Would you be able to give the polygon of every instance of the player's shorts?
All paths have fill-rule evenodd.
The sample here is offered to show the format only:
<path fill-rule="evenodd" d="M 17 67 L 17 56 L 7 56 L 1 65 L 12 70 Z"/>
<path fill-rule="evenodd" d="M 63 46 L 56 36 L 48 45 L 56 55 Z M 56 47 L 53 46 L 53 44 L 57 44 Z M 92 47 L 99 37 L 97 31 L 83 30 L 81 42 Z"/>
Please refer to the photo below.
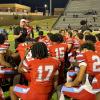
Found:
<path fill-rule="evenodd" d="M 10 77 L 16 73 L 14 69 L 12 68 L 1 68 L 0 71 L 0 78 L 5 78 Z"/>
<path fill-rule="evenodd" d="M 14 88 L 14 93 L 23 100 L 50 100 L 50 95 L 48 94 L 41 94 L 35 92 L 37 91 L 30 89 L 30 87 L 23 85 L 16 85 Z"/>
<path fill-rule="evenodd" d="M 65 96 L 70 97 L 74 99 L 83 100 L 96 100 L 96 95 L 91 92 L 93 91 L 88 91 L 85 89 L 83 88 L 87 88 L 83 86 L 77 87 L 67 87 L 63 86 L 61 90 L 61 91 Z"/>
<path fill-rule="evenodd" d="M 97 75 L 96 75 L 92 82 L 93 91 L 96 93 L 100 92 L 100 74 L 99 74 Z"/>
<path fill-rule="evenodd" d="M 77 72 L 73 70 L 71 70 L 67 72 L 67 82 L 70 82 L 74 80 L 77 74 Z"/>

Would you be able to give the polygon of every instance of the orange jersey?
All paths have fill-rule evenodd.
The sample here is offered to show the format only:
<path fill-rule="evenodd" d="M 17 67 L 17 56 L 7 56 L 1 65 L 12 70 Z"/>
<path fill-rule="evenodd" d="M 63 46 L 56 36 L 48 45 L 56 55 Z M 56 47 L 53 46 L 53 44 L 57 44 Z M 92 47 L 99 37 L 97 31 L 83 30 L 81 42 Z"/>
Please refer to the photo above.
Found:
<path fill-rule="evenodd" d="M 80 53 L 81 54 L 77 56 L 78 58 L 78 62 L 80 63 L 85 62 L 87 64 L 86 71 L 86 82 L 88 78 L 88 80 L 92 86 L 94 90 L 95 89 L 100 89 L 100 56 L 96 53 L 92 51 L 88 51 L 82 54 Z"/>
<path fill-rule="evenodd" d="M 99 61 L 100 63 L 100 58 L 96 53 L 92 51 L 89 51 L 84 54 L 86 61 L 88 65 L 86 70 L 87 72 L 88 73 L 93 74 L 95 77 L 96 74 L 100 74 L 100 65 Z"/>
<path fill-rule="evenodd" d="M 8 48 L 8 46 L 4 44 L 0 45 L 0 53 L 6 53 L 6 51 Z"/>
<path fill-rule="evenodd" d="M 100 57 L 100 41 L 98 41 L 95 43 L 95 47 L 96 51 L 99 55 Z"/>
<path fill-rule="evenodd" d="M 51 43 L 50 39 L 49 39 L 45 36 L 42 40 L 42 42 L 46 44 L 47 46 L 51 45 Z"/>
<path fill-rule="evenodd" d="M 86 73 L 91 74 L 89 75 L 95 76 L 99 74 L 100 74 L 100 58 L 98 54 L 92 51 L 88 51 L 84 53 L 79 55 L 78 58 L 77 58 L 79 63 L 84 62 L 87 64 Z"/>
<path fill-rule="evenodd" d="M 24 66 L 29 68 L 30 70 L 31 81 L 29 86 L 32 91 L 34 90 L 39 93 L 48 93 L 52 91 L 53 85 L 53 81 L 55 74 L 57 71 L 59 67 L 60 62 L 59 61 L 55 59 L 50 57 L 51 58 L 37 59 L 32 59 L 29 61 L 24 61 L 23 64 Z"/>
<path fill-rule="evenodd" d="M 73 43 L 73 47 L 75 48 L 80 46 L 79 41 L 77 38 L 73 37 L 72 39 Z"/>
<path fill-rule="evenodd" d="M 64 61 L 65 54 L 68 48 L 68 45 L 64 43 L 58 43 L 60 44 L 56 44 L 48 47 L 50 55 L 53 57 L 55 57 L 61 61 Z"/>
<path fill-rule="evenodd" d="M 30 47 L 31 46 L 26 43 L 20 43 L 16 49 L 16 52 L 17 50 L 19 54 L 21 59 L 23 59 L 25 55 L 26 49 L 28 48 L 29 50 Z"/>

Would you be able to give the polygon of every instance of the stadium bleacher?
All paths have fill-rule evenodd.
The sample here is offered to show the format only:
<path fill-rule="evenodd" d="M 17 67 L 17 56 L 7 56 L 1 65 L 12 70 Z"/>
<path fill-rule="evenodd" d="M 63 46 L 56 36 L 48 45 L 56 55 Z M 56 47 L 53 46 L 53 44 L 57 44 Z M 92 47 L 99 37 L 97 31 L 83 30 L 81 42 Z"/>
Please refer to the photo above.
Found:
<path fill-rule="evenodd" d="M 58 29 L 63 27 L 64 28 L 68 28 L 66 27 L 70 24 L 72 28 L 79 28 L 80 26 L 80 21 L 83 20 L 87 20 L 88 24 L 90 23 L 88 22 L 91 22 L 93 26 L 93 28 L 98 27 L 100 26 L 100 10 L 99 3 L 100 5 L 100 0 L 69 0 L 68 5 L 67 5 L 63 14 L 59 19 L 56 24 L 55 23 L 54 29 Z M 94 15 L 96 17 L 96 21 L 95 23 L 93 19 Z M 63 20 L 64 19 L 66 20 Z"/>

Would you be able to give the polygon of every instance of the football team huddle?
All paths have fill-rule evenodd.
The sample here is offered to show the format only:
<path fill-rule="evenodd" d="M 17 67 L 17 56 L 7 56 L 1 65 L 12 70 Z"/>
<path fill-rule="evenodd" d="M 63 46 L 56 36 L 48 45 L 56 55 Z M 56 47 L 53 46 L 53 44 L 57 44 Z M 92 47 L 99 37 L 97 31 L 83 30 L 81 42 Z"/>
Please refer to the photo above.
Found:
<path fill-rule="evenodd" d="M 9 78 L 14 80 L 15 76 L 20 75 L 20 81 L 16 84 L 12 85 L 9 89 L 10 95 L 11 100 L 18 100 L 19 98 L 22 100 L 51 100 L 53 94 L 56 93 L 57 95 L 57 99 L 60 100 L 64 100 L 67 98 L 75 99 L 80 100 L 100 100 L 100 33 L 98 33 L 94 35 L 88 30 L 84 31 L 85 32 L 74 30 L 61 30 L 57 33 L 53 33 L 49 32 L 46 36 L 43 35 L 43 31 L 38 32 L 39 36 L 39 37 L 35 38 L 35 40 L 33 35 L 32 40 L 30 36 L 29 36 L 29 32 L 31 28 L 28 27 L 20 28 L 17 27 L 14 32 L 15 40 L 15 46 L 16 50 L 17 51 L 13 52 L 9 49 L 10 46 L 8 42 L 3 34 L 0 34 L 0 81 L 4 80 L 5 79 L 9 79 Z M 1 89 L 0 96 L 0 100 L 4 100 L 5 99 L 3 94 L 2 87 Z M 26 20 L 21 20 L 21 24 L 24 24 Z M 28 32 L 28 35 L 25 35 L 25 30 L 27 34 Z M 20 40 L 22 39 L 23 41 Z"/>

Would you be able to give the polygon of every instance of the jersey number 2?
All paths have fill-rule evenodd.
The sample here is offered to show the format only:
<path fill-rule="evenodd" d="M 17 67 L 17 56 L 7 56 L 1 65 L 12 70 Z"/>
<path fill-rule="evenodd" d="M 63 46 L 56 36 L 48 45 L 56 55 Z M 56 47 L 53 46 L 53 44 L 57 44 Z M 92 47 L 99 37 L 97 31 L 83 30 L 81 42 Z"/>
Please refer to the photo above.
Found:
<path fill-rule="evenodd" d="M 100 72 L 100 57 L 98 56 L 92 56 L 92 60 L 94 61 L 95 59 L 95 62 L 93 64 L 93 71 L 96 72 Z"/>

